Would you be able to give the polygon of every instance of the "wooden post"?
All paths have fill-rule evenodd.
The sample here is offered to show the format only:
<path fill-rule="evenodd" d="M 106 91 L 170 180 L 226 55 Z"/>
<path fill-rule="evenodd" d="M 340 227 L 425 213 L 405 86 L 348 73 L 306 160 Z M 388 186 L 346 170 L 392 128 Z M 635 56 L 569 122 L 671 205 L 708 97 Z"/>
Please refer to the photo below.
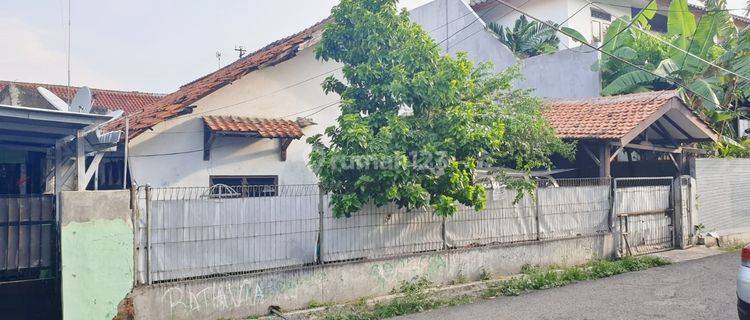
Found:
<path fill-rule="evenodd" d="M 600 146 L 600 155 L 599 159 L 600 165 L 599 167 L 600 171 L 600 177 L 607 178 L 611 177 L 611 163 L 610 159 L 611 155 L 611 148 L 609 143 L 605 142 Z"/>

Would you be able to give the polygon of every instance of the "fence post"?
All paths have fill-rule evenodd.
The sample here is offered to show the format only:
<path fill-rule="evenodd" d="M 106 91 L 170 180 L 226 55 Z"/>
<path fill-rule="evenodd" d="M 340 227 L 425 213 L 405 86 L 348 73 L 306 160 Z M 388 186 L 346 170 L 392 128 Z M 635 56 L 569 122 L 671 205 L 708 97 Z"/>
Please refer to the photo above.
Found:
<path fill-rule="evenodd" d="M 322 260 L 323 254 L 322 255 L 323 247 L 324 225 L 324 200 L 325 194 L 320 186 L 318 186 L 319 190 L 318 201 L 318 207 L 319 221 L 317 242 L 316 255 L 316 264 L 322 264 Z"/>
<path fill-rule="evenodd" d="M 540 219 L 540 202 L 539 191 L 540 185 L 538 182 L 535 189 L 535 194 L 534 198 L 535 204 L 535 217 L 536 235 L 536 239 L 537 241 L 541 240 Z"/>
<path fill-rule="evenodd" d="M 615 178 L 607 178 L 610 179 L 610 211 L 608 217 L 609 231 L 612 236 L 613 244 L 614 248 L 613 249 L 616 256 L 623 256 L 622 247 L 623 238 L 622 234 L 623 226 L 621 219 L 619 221 L 618 227 L 615 226 L 615 220 L 617 220 L 617 194 L 618 180 Z"/>
<path fill-rule="evenodd" d="M 139 247 L 140 243 L 139 220 L 140 215 L 138 211 L 138 191 L 135 185 L 131 185 L 129 190 L 130 192 L 130 199 L 131 219 L 133 227 L 133 285 L 136 286 L 139 284 Z"/>
<path fill-rule="evenodd" d="M 146 216 L 146 248 L 147 252 L 146 269 L 146 281 L 148 285 L 152 284 L 151 265 L 151 257 L 152 255 L 151 244 L 151 189 L 150 184 L 145 186 Z"/>
<path fill-rule="evenodd" d="M 446 217 L 442 217 L 441 228 L 442 248 L 444 250 L 445 250 L 449 247 L 447 247 L 447 242 L 446 237 L 447 239 L 446 228 Z"/>

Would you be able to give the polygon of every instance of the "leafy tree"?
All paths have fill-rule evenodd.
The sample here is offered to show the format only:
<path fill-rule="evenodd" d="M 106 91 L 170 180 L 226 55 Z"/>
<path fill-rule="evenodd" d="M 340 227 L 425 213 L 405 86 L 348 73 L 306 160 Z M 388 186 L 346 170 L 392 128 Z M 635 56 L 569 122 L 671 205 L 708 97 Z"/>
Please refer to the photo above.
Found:
<path fill-rule="evenodd" d="M 343 63 L 343 81 L 331 76 L 322 84 L 326 93 L 334 92 L 341 97 L 341 112 L 336 125 L 326 128 L 325 134 L 307 138 L 313 149 L 310 156 L 311 166 L 319 177 L 322 188 L 332 194 L 331 202 L 336 217 L 349 216 L 371 202 L 379 206 L 392 203 L 409 210 L 429 206 L 441 217 L 455 213 L 459 203 L 480 210 L 486 205 L 486 189 L 476 181 L 475 170 L 480 162 L 494 166 L 504 166 L 528 171 L 536 167 L 550 166 L 549 155 L 555 152 L 572 155 L 572 147 L 559 141 L 542 116 L 539 100 L 530 97 L 527 91 L 512 89 L 512 83 L 518 75 L 517 68 L 494 75 L 489 64 L 474 65 L 463 53 L 454 57 L 442 55 L 439 47 L 420 26 L 410 21 L 406 11 L 397 12 L 397 0 L 342 0 L 332 11 L 333 22 L 327 25 L 315 54 L 319 59 Z"/>
<path fill-rule="evenodd" d="M 487 25 L 488 29 L 497 35 L 498 39 L 520 58 L 526 58 L 543 54 L 552 53 L 557 52 L 560 41 L 556 30 L 548 26 L 537 21 L 529 21 L 525 15 L 521 15 L 516 21 L 512 29 L 492 22 Z M 575 38 L 581 39 L 585 38 L 579 32 L 569 28 L 563 28 L 567 32 L 574 35 Z M 556 25 L 553 21 L 548 23 Z"/>
<path fill-rule="evenodd" d="M 621 94 L 649 90 L 677 89 L 686 101 L 712 120 L 714 128 L 727 137 L 732 137 L 736 135 L 732 127 L 732 121 L 744 113 L 740 107 L 750 96 L 750 72 L 750 29 L 738 31 L 726 9 L 726 0 L 705 0 L 707 13 L 696 24 L 696 18 L 690 11 L 686 0 L 673 0 L 669 7 L 667 35 L 652 36 L 637 28 L 627 28 L 629 21 L 626 17 L 620 18 L 611 25 L 606 36 L 604 50 L 651 71 L 647 72 L 630 67 L 624 67 L 615 59 L 603 57 L 604 95 Z"/>

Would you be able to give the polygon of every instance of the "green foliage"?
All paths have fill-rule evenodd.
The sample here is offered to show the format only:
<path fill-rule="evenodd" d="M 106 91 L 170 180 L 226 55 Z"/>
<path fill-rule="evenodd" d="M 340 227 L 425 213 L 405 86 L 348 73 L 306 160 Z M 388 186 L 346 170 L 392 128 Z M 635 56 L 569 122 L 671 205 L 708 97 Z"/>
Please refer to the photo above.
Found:
<path fill-rule="evenodd" d="M 536 21 L 529 21 L 526 16 L 522 15 L 515 23 L 512 29 L 509 27 L 505 27 L 493 22 L 488 24 L 488 29 L 497 35 L 498 39 L 519 57 L 524 58 L 543 54 L 556 52 L 560 41 L 555 30 L 543 24 Z"/>
<path fill-rule="evenodd" d="M 487 281 L 492 279 L 492 274 L 486 270 L 487 269 L 482 268 L 480 273 L 479 278 L 482 281 Z"/>
<path fill-rule="evenodd" d="M 475 179 L 475 170 L 480 160 L 487 165 L 506 167 L 528 171 L 533 168 L 551 166 L 549 155 L 553 153 L 572 155 L 572 147 L 560 141 L 543 118 L 539 100 L 531 97 L 527 91 L 512 89 L 512 83 L 519 75 L 517 67 L 496 75 L 489 64 L 476 65 L 462 53 L 454 57 L 441 55 L 439 47 L 420 26 L 411 22 L 406 11 L 397 12 L 396 0 L 342 0 L 332 11 L 333 22 L 328 24 L 316 52 L 318 60 L 342 62 L 344 79 L 328 77 L 322 86 L 327 93 L 337 93 L 341 98 L 341 112 L 336 125 L 325 129 L 325 136 L 317 135 L 307 139 L 313 147 L 309 162 L 318 176 L 323 189 L 332 193 L 331 202 L 336 217 L 348 216 L 370 203 L 381 206 L 391 202 L 408 210 L 432 206 L 436 215 L 445 216 L 453 214 L 460 203 L 479 210 L 485 207 L 486 191 Z M 402 113 L 408 109 L 412 115 Z"/>
<path fill-rule="evenodd" d="M 739 142 L 731 141 L 724 139 L 714 143 L 712 148 L 717 151 L 717 157 L 724 158 L 750 158 L 750 138 L 745 138 Z"/>
<path fill-rule="evenodd" d="M 418 277 L 412 281 L 403 283 L 398 291 L 404 295 L 387 303 L 377 304 L 373 307 L 369 308 L 363 304 L 349 309 L 332 311 L 323 315 L 322 319 L 329 320 L 369 320 L 384 319 L 403 315 L 416 313 L 437 308 L 470 303 L 473 299 L 468 296 L 462 296 L 450 299 L 440 298 L 429 294 L 426 289 L 433 285 L 425 277 Z"/>
<path fill-rule="evenodd" d="M 513 278 L 488 285 L 482 296 L 488 298 L 499 296 L 515 296 L 530 290 L 539 290 L 563 286 L 574 282 L 590 280 L 628 272 L 644 270 L 649 268 L 668 265 L 669 261 L 662 258 L 646 256 L 639 257 L 628 257 L 618 260 L 600 260 L 592 261 L 584 265 L 567 268 L 545 268 L 526 266 L 522 269 L 522 274 Z M 393 292 L 403 294 L 387 303 L 380 303 L 370 307 L 363 301 L 343 309 L 328 311 L 320 317 L 327 320 L 371 320 L 384 319 L 443 307 L 466 304 L 474 301 L 473 297 L 466 295 L 455 297 L 441 297 L 427 291 L 433 284 L 424 277 L 417 277 L 411 281 L 402 283 L 399 289 Z"/>
<path fill-rule="evenodd" d="M 498 39 L 520 58 L 526 58 L 543 54 L 552 53 L 557 52 L 560 40 L 555 29 L 537 21 L 529 21 L 526 16 L 522 15 L 516 21 L 513 28 L 502 26 L 496 23 L 492 22 L 487 25 L 488 29 L 497 35 Z M 560 28 L 579 42 L 586 42 L 585 37 L 579 32 L 571 28 L 565 27 Z M 550 24 L 557 26 L 554 22 L 549 21 Z"/>
<path fill-rule="evenodd" d="M 644 72 L 610 57 L 602 57 L 603 95 L 611 95 L 653 90 L 677 89 L 686 102 L 712 121 L 713 128 L 728 138 L 737 137 L 731 123 L 745 113 L 740 106 L 748 102 L 750 95 L 750 64 L 750 29 L 738 31 L 726 9 L 726 0 L 705 0 L 707 13 L 702 16 L 699 23 L 690 11 L 686 0 L 673 0 L 669 8 L 667 35 L 652 36 L 637 27 L 626 28 L 630 20 L 626 17 L 620 18 L 611 25 L 605 38 L 605 51 L 650 71 Z M 639 16 L 635 18 L 640 23 L 648 17 Z"/>
<path fill-rule="evenodd" d="M 491 286 L 483 293 L 484 297 L 507 296 L 515 296 L 530 290 L 536 290 L 545 289 L 563 286 L 575 282 L 603 278 L 623 273 L 643 270 L 654 267 L 662 266 L 670 264 L 669 261 L 659 257 L 644 256 L 640 257 L 626 257 L 619 260 L 598 260 L 592 261 L 584 265 L 561 269 L 532 267 L 526 267 L 522 269 L 522 275 L 505 280 Z"/>

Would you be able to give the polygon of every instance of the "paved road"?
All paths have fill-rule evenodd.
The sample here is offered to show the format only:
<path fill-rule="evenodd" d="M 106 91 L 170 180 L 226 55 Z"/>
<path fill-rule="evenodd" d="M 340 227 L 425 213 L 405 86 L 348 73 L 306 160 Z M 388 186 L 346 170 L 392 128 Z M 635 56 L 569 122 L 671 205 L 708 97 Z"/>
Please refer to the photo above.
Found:
<path fill-rule="evenodd" d="M 470 319 L 651 319 L 737 319 L 736 308 L 735 276 L 739 263 L 738 253 L 729 253 L 613 277 L 599 280 L 579 283 L 560 288 L 538 291 L 516 297 L 504 297 L 479 302 L 474 304 L 447 308 L 399 318 L 403 320 Z"/>

